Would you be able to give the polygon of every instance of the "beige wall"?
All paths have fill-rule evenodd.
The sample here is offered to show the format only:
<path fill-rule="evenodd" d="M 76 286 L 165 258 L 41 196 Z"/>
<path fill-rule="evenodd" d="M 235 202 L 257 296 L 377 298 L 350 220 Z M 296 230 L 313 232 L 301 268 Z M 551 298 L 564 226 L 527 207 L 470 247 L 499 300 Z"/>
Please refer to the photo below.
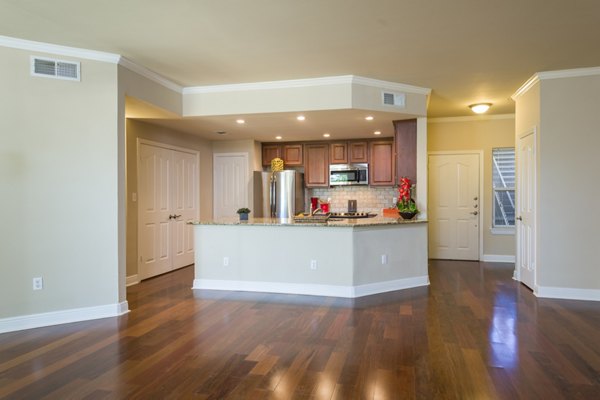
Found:
<path fill-rule="evenodd" d="M 0 227 L 0 319 L 10 317 L 87 307 L 114 305 L 119 302 L 119 264 L 118 115 L 117 65 L 80 59 L 82 75 L 80 82 L 29 76 L 30 52 L 0 47 L 0 58 L 2 62 L 0 109 Z M 44 290 L 32 291 L 32 277 L 44 277 Z M 73 60 L 60 55 L 60 59 Z"/>
<path fill-rule="evenodd" d="M 597 298 L 600 290 L 600 265 L 598 254 L 600 239 L 600 214 L 597 210 L 600 197 L 600 164 L 598 153 L 600 146 L 600 75 L 583 77 L 541 80 L 540 107 L 541 121 L 538 134 L 538 156 L 539 160 L 538 179 L 539 200 L 538 205 L 538 286 L 582 289 L 595 289 Z"/>
<path fill-rule="evenodd" d="M 492 182 L 492 149 L 496 147 L 515 147 L 515 119 L 511 117 L 499 119 L 483 118 L 479 119 L 451 118 L 430 121 L 428 125 L 428 152 L 442 151 L 482 150 L 484 155 L 483 164 L 483 201 L 483 255 L 500 255 L 515 256 L 515 235 L 500 235 L 491 233 L 492 221 L 492 203 L 493 199 Z"/>
<path fill-rule="evenodd" d="M 199 151 L 199 180 L 200 218 L 207 219 L 212 217 L 212 150 L 210 142 L 191 135 L 179 132 L 163 127 L 139 121 L 127 119 L 127 135 L 127 228 L 127 276 L 137 275 L 138 243 L 137 229 L 138 219 L 138 203 L 132 200 L 133 193 L 137 193 L 137 144 L 138 138 Z"/>

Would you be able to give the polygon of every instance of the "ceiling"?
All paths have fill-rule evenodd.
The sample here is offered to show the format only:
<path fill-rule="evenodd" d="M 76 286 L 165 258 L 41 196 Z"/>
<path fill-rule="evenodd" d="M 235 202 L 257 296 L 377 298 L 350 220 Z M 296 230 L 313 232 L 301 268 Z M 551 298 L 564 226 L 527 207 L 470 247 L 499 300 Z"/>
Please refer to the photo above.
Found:
<path fill-rule="evenodd" d="M 0 5 L 0 35 L 120 54 L 183 86 L 217 85 L 347 75 L 354 75 L 432 89 L 427 117 L 447 117 L 472 115 L 467 105 L 477 102 L 492 102 L 491 114 L 514 113 L 514 105 L 510 97 L 533 73 L 543 71 L 600 66 L 598 43 L 600 36 L 600 0 L 509 0 L 497 1 L 453 0 L 361 0 L 221 0 L 106 0 L 94 2 L 67 0 L 1 0 Z M 161 122 L 190 132 L 224 130 L 225 117 L 205 118 L 191 120 L 163 116 Z M 291 115 L 265 114 L 258 118 L 264 126 L 242 127 L 247 130 L 269 131 L 269 136 L 285 126 Z M 327 122 L 349 117 L 364 118 L 361 110 L 318 115 L 321 126 L 314 125 L 315 135 L 321 135 L 327 128 Z M 232 126 L 233 139 L 239 127 Z"/>

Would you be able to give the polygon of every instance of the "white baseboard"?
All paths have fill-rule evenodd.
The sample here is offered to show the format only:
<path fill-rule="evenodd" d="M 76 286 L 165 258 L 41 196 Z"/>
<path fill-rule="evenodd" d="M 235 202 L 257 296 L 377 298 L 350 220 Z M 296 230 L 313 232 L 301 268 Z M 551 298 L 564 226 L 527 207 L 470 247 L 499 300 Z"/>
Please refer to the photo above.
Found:
<path fill-rule="evenodd" d="M 537 286 L 534 293 L 537 297 L 544 298 L 564 299 L 575 300 L 596 301 L 600 301 L 600 289 L 585 289 L 573 288 L 551 287 Z"/>
<path fill-rule="evenodd" d="M 119 316 L 129 312 L 128 306 L 128 302 L 125 301 L 120 303 L 91 307 L 64 310 L 44 313 L 27 315 L 0 319 L 0 333 L 10 332 L 22 330 L 75 322 L 112 317 Z"/>
<path fill-rule="evenodd" d="M 482 257 L 481 261 L 488 262 L 496 262 L 511 263 L 515 263 L 517 258 L 513 255 L 502 255 L 484 254 Z"/>
<path fill-rule="evenodd" d="M 126 286 L 131 286 L 137 284 L 141 283 L 140 282 L 139 276 L 136 274 L 135 275 L 127 276 L 126 279 Z"/>
<path fill-rule="evenodd" d="M 192 289 L 225 290 L 276 293 L 308 295 L 336 297 L 353 298 L 399 290 L 429 285 L 428 275 L 423 277 L 408 278 L 391 281 L 368 284 L 356 286 L 345 286 L 314 284 L 306 284 L 252 281 L 241 281 L 198 279 L 194 279 Z"/>

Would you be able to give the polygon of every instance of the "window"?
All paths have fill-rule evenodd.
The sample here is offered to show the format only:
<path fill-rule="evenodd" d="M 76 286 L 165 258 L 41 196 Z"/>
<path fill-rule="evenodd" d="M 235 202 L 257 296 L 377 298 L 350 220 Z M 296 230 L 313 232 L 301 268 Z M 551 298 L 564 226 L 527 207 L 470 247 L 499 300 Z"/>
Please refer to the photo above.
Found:
<path fill-rule="evenodd" d="M 515 152 L 514 148 L 495 148 L 492 150 L 493 168 L 493 196 L 494 200 L 493 205 L 493 221 L 492 228 L 513 228 L 515 224 Z"/>

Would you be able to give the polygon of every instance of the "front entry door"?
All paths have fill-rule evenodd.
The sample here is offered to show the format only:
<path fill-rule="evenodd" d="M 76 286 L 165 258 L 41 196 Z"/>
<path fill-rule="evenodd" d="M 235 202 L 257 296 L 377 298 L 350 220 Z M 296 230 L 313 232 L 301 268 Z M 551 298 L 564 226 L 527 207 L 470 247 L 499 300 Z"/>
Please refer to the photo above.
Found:
<path fill-rule="evenodd" d="M 479 260 L 480 198 L 480 154 L 431 154 L 429 158 L 429 253 L 431 258 L 463 260 Z"/>
<path fill-rule="evenodd" d="M 531 133 L 523 136 L 518 139 L 517 161 L 517 189 L 516 193 L 517 205 L 516 222 L 517 230 L 517 249 L 516 264 L 518 269 L 517 274 L 521 282 L 535 291 L 536 268 L 535 245 L 536 238 L 535 221 L 536 166 L 535 149 L 535 132 Z"/>

